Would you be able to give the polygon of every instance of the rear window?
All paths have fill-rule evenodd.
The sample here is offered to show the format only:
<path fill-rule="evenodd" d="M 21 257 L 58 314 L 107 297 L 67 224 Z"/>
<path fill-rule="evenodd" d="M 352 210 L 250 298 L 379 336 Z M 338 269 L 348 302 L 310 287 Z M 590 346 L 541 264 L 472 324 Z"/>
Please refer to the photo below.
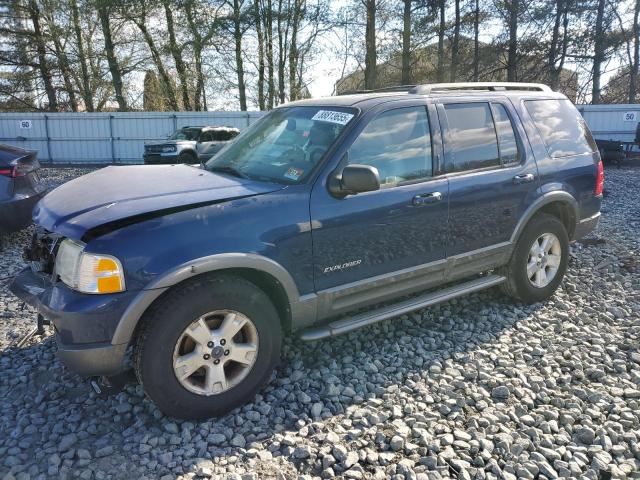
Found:
<path fill-rule="evenodd" d="M 525 100 L 525 105 L 535 124 L 546 146 L 550 156 L 555 158 L 594 152 L 597 148 L 584 120 L 578 111 L 569 100 Z"/>

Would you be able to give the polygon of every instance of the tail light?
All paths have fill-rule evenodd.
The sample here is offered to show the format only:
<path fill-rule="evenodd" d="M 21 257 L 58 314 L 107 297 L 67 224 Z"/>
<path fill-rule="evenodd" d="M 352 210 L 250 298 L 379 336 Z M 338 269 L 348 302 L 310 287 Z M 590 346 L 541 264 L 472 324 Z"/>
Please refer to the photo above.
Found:
<path fill-rule="evenodd" d="M 597 178 L 595 190 L 594 194 L 597 196 L 602 195 L 604 186 L 604 171 L 603 164 L 602 160 L 600 160 L 597 167 Z"/>
<path fill-rule="evenodd" d="M 12 178 L 24 177 L 25 176 L 34 170 L 34 165 L 32 164 L 17 163 L 17 164 L 4 167 L 0 167 L 0 175 Z"/>

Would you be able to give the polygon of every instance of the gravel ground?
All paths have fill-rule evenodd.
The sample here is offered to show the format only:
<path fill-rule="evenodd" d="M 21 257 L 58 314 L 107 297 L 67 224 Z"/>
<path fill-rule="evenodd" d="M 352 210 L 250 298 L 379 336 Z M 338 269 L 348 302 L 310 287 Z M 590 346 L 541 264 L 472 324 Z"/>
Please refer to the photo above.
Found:
<path fill-rule="evenodd" d="M 49 335 L 34 338 L 21 349 L 13 346 L 33 325 L 34 312 L 20 304 L 0 283 L 0 478 L 245 478 L 392 478 L 396 479 L 479 478 L 640 478 L 640 169 L 607 170 L 607 192 L 601 225 L 586 241 L 573 245 L 568 275 L 553 300 L 532 306 L 514 305 L 495 291 L 475 294 L 333 339 L 300 346 L 287 339 L 281 367 L 254 402 L 220 419 L 195 424 L 164 417 L 133 382 L 109 396 L 97 396 L 82 379 L 70 373 L 54 358 L 55 346 Z M 20 251 L 30 232 L 22 232 L 4 239 L 0 260 L 0 279 L 21 269 Z M 76 170 L 44 171 L 46 179 L 53 185 L 83 172 Z"/>

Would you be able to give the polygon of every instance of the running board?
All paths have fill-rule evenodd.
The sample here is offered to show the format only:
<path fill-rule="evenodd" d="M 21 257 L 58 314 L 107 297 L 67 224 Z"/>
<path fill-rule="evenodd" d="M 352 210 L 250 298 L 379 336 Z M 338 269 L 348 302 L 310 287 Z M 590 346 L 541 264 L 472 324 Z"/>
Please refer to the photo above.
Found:
<path fill-rule="evenodd" d="M 346 333 L 359 328 L 426 307 L 450 300 L 454 298 L 498 285 L 505 281 L 505 277 L 497 275 L 487 275 L 462 283 L 393 304 L 358 314 L 354 316 L 337 320 L 322 326 L 305 329 L 298 335 L 302 341 L 313 341 Z"/>

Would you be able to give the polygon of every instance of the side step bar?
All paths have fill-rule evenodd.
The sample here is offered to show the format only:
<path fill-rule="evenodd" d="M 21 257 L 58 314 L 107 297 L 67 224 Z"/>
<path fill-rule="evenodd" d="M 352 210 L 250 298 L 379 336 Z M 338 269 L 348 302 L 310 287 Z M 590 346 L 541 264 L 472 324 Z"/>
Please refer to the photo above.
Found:
<path fill-rule="evenodd" d="M 453 299 L 460 296 L 499 285 L 505 281 L 505 277 L 491 274 L 462 283 L 393 304 L 345 318 L 340 319 L 322 326 L 305 329 L 298 335 L 302 341 L 313 341 L 346 333 L 365 326 L 413 311 Z"/>

